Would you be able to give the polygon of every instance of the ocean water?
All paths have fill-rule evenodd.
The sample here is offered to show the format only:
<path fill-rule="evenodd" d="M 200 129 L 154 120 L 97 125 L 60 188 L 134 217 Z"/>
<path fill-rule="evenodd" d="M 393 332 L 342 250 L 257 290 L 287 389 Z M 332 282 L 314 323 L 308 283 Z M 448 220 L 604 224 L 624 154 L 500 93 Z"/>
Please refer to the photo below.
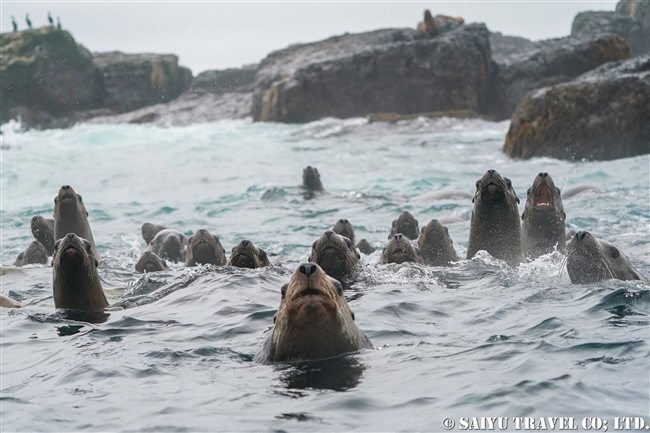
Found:
<path fill-rule="evenodd" d="M 350 219 L 359 238 L 367 239 L 378 249 L 385 245 L 392 220 L 407 209 L 424 225 L 431 219 L 450 215 L 470 217 L 471 200 L 415 201 L 413 197 L 442 188 L 474 192 L 476 180 L 489 168 L 511 178 L 522 203 L 537 172 L 550 172 L 559 188 L 582 183 L 598 184 L 606 194 L 583 194 L 564 201 L 569 229 L 586 230 L 617 245 L 640 271 L 650 276 L 650 161 L 648 155 L 605 162 L 569 162 L 546 158 L 511 160 L 500 151 L 509 123 L 441 118 L 404 121 L 395 124 L 369 123 L 364 119 L 327 119 L 303 125 L 258 124 L 242 119 L 167 128 L 138 125 L 79 125 L 71 129 L 21 132 L 15 123 L 2 126 L 1 293 L 23 302 L 22 310 L 0 309 L 0 431 L 442 431 L 442 419 L 453 417 L 458 432 L 461 417 L 508 417 L 512 431 L 515 417 L 574 417 L 579 430 L 583 417 L 601 417 L 613 430 L 615 417 L 642 417 L 650 424 L 650 289 L 641 283 L 612 280 L 590 285 L 571 285 L 559 252 L 513 269 L 485 254 L 444 269 L 419 265 L 378 265 L 379 251 L 365 257 L 345 295 L 356 315 L 356 322 L 376 348 L 325 361 L 298 364 L 258 365 L 252 357 L 269 334 L 282 287 L 299 264 L 307 260 L 312 242 L 340 218 Z M 84 199 L 97 246 L 103 258 L 99 273 L 111 307 L 102 321 L 63 315 L 52 306 L 51 267 L 37 265 L 19 269 L 10 265 L 32 239 L 29 226 L 32 215 L 52 216 L 54 196 L 62 184 L 71 184 Z M 202 227 L 219 236 L 227 252 L 241 239 L 250 239 L 267 251 L 273 266 L 259 270 L 176 266 L 166 272 L 140 275 L 133 268 L 145 245 L 139 230 L 144 222 L 168 225 L 189 235 Z M 303 167 L 317 166 L 327 193 L 306 200 L 299 187 Z M 468 242 L 469 220 L 448 226 L 459 256 L 464 257 Z"/>

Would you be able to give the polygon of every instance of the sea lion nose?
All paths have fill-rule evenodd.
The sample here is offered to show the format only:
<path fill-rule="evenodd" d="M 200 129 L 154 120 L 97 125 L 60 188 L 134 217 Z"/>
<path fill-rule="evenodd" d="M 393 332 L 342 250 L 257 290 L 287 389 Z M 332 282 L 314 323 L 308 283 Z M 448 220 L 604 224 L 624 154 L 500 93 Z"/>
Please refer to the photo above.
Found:
<path fill-rule="evenodd" d="M 346 219 L 340 219 L 339 222 L 343 224 L 347 224 L 349 221 Z"/>
<path fill-rule="evenodd" d="M 491 169 L 487 171 L 489 175 L 489 177 L 493 177 L 495 172 L 497 171 L 493 169 Z"/>
<path fill-rule="evenodd" d="M 68 239 L 72 240 L 74 238 L 75 234 L 73 233 L 69 233 L 66 235 Z"/>
<path fill-rule="evenodd" d="M 546 178 L 548 175 L 549 174 L 545 172 L 541 172 L 540 174 L 539 172 L 539 177 Z"/>
<path fill-rule="evenodd" d="M 329 230 L 325 232 L 325 234 L 327 238 L 327 239 L 331 239 L 332 236 L 334 232 Z"/>
<path fill-rule="evenodd" d="M 61 188 L 65 190 L 67 190 L 71 187 L 68 185 L 63 185 Z"/>
<path fill-rule="evenodd" d="M 247 247 L 249 247 L 247 246 L 251 243 L 250 242 L 249 240 L 242 240 L 242 246 Z"/>
<path fill-rule="evenodd" d="M 317 265 L 313 263 L 305 263 L 300 265 L 299 270 L 301 273 L 308 277 L 316 272 Z"/>
<path fill-rule="evenodd" d="M 400 241 L 402 239 L 403 235 L 398 233 L 399 234 L 395 234 L 394 237 L 397 241 Z"/>
<path fill-rule="evenodd" d="M 580 231 L 575 234 L 577 242 L 578 241 L 582 241 L 585 238 L 586 234 L 586 232 L 582 231 Z"/>

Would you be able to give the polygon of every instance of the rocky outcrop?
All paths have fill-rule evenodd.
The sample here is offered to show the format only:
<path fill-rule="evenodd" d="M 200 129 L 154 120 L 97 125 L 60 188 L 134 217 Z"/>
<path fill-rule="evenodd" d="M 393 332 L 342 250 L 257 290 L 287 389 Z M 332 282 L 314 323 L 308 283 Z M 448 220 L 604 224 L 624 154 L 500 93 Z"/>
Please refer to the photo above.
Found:
<path fill-rule="evenodd" d="M 109 52 L 105 53 L 93 53 L 93 59 L 99 73 L 104 94 L 104 107 L 119 112 L 131 111 L 145 106 L 172 100 L 181 94 L 191 83 L 192 75 L 189 69 L 179 66 L 177 56 L 173 55 L 141 54 L 126 54 L 119 52 Z"/>
<path fill-rule="evenodd" d="M 525 159 L 537 156 L 549 156 L 562 159 L 608 160 L 650 153 L 650 53 L 627 61 L 608 63 L 569 82 L 540 89 L 528 95 L 517 108 L 512 117 L 510 129 L 506 137 L 504 151 L 512 157 Z"/>
<path fill-rule="evenodd" d="M 650 32 L 650 3 L 646 0 L 620 0 L 616 7 L 616 12 L 634 19 L 641 24 L 642 28 L 647 32 Z"/>
<path fill-rule="evenodd" d="M 500 62 L 504 61 L 509 56 L 513 54 L 522 52 L 531 49 L 535 47 L 535 43 L 523 37 L 511 36 L 504 35 L 499 32 L 490 32 L 490 42 L 492 57 L 495 61 Z"/>
<path fill-rule="evenodd" d="M 195 93 L 204 94 L 224 93 L 235 92 L 251 92 L 254 81 L 255 75 L 259 66 L 257 63 L 239 68 L 234 68 L 223 70 L 214 70 L 204 71 L 194 78 L 190 86 L 190 90 Z"/>
<path fill-rule="evenodd" d="M 62 116 L 77 110 L 94 108 L 99 105 L 101 97 L 96 73 L 91 54 L 74 40 L 69 32 L 52 27 L 46 27 L 38 29 L 7 33 L 0 35 L 0 75 L 2 98 L 2 122 L 6 121 L 22 113 L 43 112 L 50 116 Z"/>
<path fill-rule="evenodd" d="M 571 31 L 571 36 L 577 36 L 585 34 L 601 33 L 603 32 L 616 34 L 622 37 L 629 43 L 633 56 L 644 54 L 650 51 L 650 34 L 646 29 L 644 30 L 640 22 L 629 16 L 623 15 L 616 12 L 606 11 L 586 11 L 578 14 L 574 19 Z"/>
<path fill-rule="evenodd" d="M 487 100 L 491 65 L 489 33 L 483 24 L 463 25 L 433 38 L 423 38 L 413 29 L 390 29 L 358 34 L 346 34 L 315 43 L 297 45 L 273 53 L 263 60 L 255 78 L 252 113 L 255 121 L 307 122 L 329 116 L 343 118 L 362 116 L 377 112 L 404 114 L 438 111 L 461 110 L 482 111 Z"/>
<path fill-rule="evenodd" d="M 618 35 L 606 34 L 599 34 L 548 40 L 536 42 L 533 48 L 507 57 L 501 62 L 494 62 L 491 91 L 487 113 L 499 120 L 510 118 L 515 108 L 527 93 L 536 89 L 558 83 L 568 81 L 607 62 L 629 58 L 631 54 L 629 44 Z"/>

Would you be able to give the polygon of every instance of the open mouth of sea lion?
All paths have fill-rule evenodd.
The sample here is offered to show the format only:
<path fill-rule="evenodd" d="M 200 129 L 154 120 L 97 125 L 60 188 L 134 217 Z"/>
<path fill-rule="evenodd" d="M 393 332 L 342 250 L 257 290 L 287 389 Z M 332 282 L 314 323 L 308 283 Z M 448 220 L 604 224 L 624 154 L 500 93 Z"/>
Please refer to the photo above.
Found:
<path fill-rule="evenodd" d="M 548 206 L 553 207 L 553 202 L 552 195 L 550 189 L 547 185 L 541 185 L 537 190 L 535 198 L 535 206 Z"/>

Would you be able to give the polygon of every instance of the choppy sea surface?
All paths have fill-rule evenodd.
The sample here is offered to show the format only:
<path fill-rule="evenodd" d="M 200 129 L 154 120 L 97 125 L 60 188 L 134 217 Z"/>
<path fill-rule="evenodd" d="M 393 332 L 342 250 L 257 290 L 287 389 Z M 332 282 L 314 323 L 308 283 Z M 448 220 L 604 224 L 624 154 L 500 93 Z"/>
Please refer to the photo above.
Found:
<path fill-rule="evenodd" d="M 407 209 L 425 226 L 429 219 L 452 215 L 470 217 L 471 200 L 415 201 L 416 196 L 443 188 L 474 192 L 476 180 L 489 168 L 511 178 L 524 207 L 526 192 L 538 172 L 549 172 L 560 188 L 582 183 L 597 184 L 606 194 L 583 194 L 564 201 L 569 229 L 586 230 L 617 245 L 640 271 L 650 276 L 650 181 L 648 156 L 601 162 L 569 162 L 546 158 L 513 161 L 500 151 L 509 123 L 441 118 L 404 121 L 395 124 L 369 123 L 364 119 L 328 119 L 303 125 L 267 124 L 241 120 L 163 128 L 139 125 L 79 125 L 71 129 L 19 132 L 15 123 L 2 126 L 1 293 L 22 302 L 24 309 L 0 309 L 1 338 L 0 430 L 14 431 L 442 431 L 442 419 L 468 417 L 575 417 L 579 430 L 582 417 L 601 417 L 613 429 L 614 417 L 642 417 L 650 421 L 650 290 L 640 282 L 612 280 L 590 285 L 571 285 L 559 252 L 513 269 L 484 254 L 445 269 L 415 264 L 378 265 L 379 251 L 386 242 L 392 220 Z M 252 356 L 268 336 L 282 287 L 300 262 L 306 261 L 313 241 L 340 218 L 350 219 L 359 238 L 367 239 L 379 250 L 364 258 L 345 296 L 356 315 L 356 322 L 376 348 L 325 361 L 299 364 L 258 365 Z M 99 273 L 111 307 L 102 324 L 57 313 L 52 300 L 52 268 L 47 266 L 11 267 L 16 257 L 31 242 L 30 220 L 33 215 L 52 216 L 54 195 L 67 183 L 82 195 L 102 260 Z M 145 245 L 139 230 L 144 222 L 163 224 L 189 234 L 203 228 L 219 236 L 227 252 L 241 239 L 250 239 L 267 251 L 273 266 L 259 270 L 176 266 L 165 272 L 141 275 L 133 268 Z M 327 193 L 306 200 L 299 187 L 303 167 L 317 166 Z M 464 257 L 468 243 L 469 221 L 448 225 L 459 256 Z"/>

